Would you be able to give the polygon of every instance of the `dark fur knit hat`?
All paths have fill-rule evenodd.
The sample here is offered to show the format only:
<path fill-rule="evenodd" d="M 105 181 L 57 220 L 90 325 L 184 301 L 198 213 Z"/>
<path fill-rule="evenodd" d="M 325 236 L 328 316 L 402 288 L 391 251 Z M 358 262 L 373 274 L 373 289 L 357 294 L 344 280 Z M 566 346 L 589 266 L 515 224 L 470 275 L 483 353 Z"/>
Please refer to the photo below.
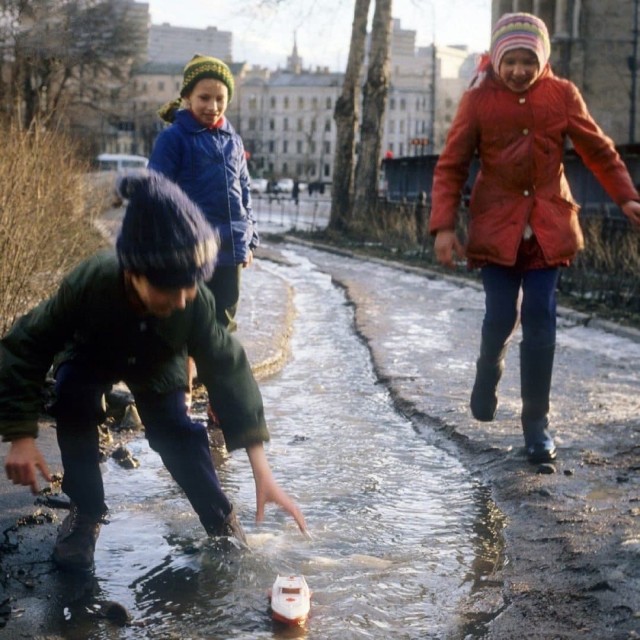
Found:
<path fill-rule="evenodd" d="M 213 274 L 218 251 L 218 237 L 199 209 L 177 185 L 156 172 L 149 172 L 121 177 L 117 186 L 118 194 L 128 203 L 116 245 L 117 255 L 122 268 L 146 277 L 152 285 L 166 289 L 192 286 L 201 280 L 208 280 Z"/>

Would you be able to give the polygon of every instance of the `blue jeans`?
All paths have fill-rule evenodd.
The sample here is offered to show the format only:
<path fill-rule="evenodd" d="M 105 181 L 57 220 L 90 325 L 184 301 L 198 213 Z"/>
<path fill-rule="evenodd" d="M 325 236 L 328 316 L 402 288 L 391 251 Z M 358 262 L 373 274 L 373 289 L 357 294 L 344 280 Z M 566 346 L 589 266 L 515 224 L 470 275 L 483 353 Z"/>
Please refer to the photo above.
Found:
<path fill-rule="evenodd" d="M 99 453 L 98 426 L 106 417 L 102 398 L 117 380 L 91 366 L 70 361 L 61 365 L 56 374 L 56 399 L 52 410 L 57 422 L 57 435 L 64 471 L 62 488 L 83 514 L 101 517 L 107 510 L 102 479 L 99 466 Z M 187 413 L 184 389 L 162 394 L 150 392 L 136 394 L 136 406 L 143 423 L 149 444 L 161 457 L 165 466 L 182 489 L 205 527 L 220 525 L 231 511 L 232 506 L 223 492 L 212 461 L 206 426 L 191 420 Z"/>
<path fill-rule="evenodd" d="M 559 274 L 558 268 L 537 269 L 522 271 L 512 268 L 495 265 L 489 265 L 482 268 L 481 272 L 485 295 L 485 314 L 482 326 L 482 340 L 484 345 L 498 353 L 507 343 L 520 322 L 522 326 L 522 344 L 527 348 L 535 349 L 549 347 L 556 344 L 556 290 Z"/>

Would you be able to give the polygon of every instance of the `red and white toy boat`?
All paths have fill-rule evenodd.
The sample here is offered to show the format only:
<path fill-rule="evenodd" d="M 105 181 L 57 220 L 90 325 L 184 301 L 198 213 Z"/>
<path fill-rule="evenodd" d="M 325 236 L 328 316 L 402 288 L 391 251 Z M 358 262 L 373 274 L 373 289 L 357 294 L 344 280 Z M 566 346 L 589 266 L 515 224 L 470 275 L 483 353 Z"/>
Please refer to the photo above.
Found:
<path fill-rule="evenodd" d="M 304 577 L 300 575 L 298 576 L 282 576 L 278 575 L 270 592 L 272 615 L 273 619 L 286 624 L 295 625 L 300 625 L 304 624 L 308 616 L 310 609 L 310 601 L 311 593 Z"/>

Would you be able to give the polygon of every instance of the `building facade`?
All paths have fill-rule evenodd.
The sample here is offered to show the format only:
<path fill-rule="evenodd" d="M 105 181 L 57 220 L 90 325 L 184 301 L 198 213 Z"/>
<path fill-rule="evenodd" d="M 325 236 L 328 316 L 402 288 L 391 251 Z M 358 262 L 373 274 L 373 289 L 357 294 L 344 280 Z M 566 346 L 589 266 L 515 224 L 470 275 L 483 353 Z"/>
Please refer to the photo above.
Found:
<path fill-rule="evenodd" d="M 639 0 L 492 0 L 492 22 L 505 12 L 526 11 L 536 15 L 545 21 L 551 38 L 551 62 L 554 72 L 573 81 L 580 89 L 591 113 L 602 128 L 618 145 L 639 143 L 638 110 L 638 18 Z"/>
<path fill-rule="evenodd" d="M 219 58 L 229 63 L 232 59 L 232 33 L 227 31 L 221 31 L 211 25 L 203 29 L 172 26 L 166 22 L 160 25 L 151 25 L 149 29 L 148 50 L 148 61 L 156 63 L 180 63 L 184 66 L 196 52 Z"/>
<path fill-rule="evenodd" d="M 332 72 L 325 68 L 305 70 L 295 40 L 292 53 L 288 58 L 286 68 L 271 72 L 249 72 L 239 84 L 235 105 L 228 115 L 241 134 L 251 157 L 250 166 L 254 175 L 272 178 L 291 177 L 310 182 L 331 182 L 333 178 L 333 159 L 336 141 L 336 128 L 333 116 L 336 101 L 342 92 L 344 74 Z M 466 47 L 448 47 L 442 46 L 416 47 L 416 31 L 401 29 L 400 21 L 394 20 L 391 40 L 390 63 L 390 81 L 381 151 L 386 156 L 407 156 L 441 150 L 460 97 L 468 82 L 468 62 L 470 55 Z"/>
<path fill-rule="evenodd" d="M 274 71 L 241 63 L 230 63 L 236 82 L 235 94 L 226 114 L 242 137 L 249 155 L 249 166 L 253 176 L 271 178 L 290 177 L 309 182 L 332 183 L 337 128 L 333 116 L 336 102 L 342 91 L 344 74 L 327 68 L 305 69 L 295 40 L 285 68 Z M 402 29 L 399 21 L 394 19 L 391 40 L 390 63 L 390 81 L 382 145 L 383 155 L 406 156 L 439 151 L 442 147 L 460 97 L 468 81 L 464 71 L 471 56 L 465 47 L 416 46 L 416 31 Z M 155 113 L 162 104 L 178 96 L 184 64 L 192 56 L 194 43 L 199 40 L 192 31 L 199 31 L 201 37 L 221 38 L 216 46 L 224 48 L 231 43 L 216 29 L 194 30 L 166 25 L 150 27 L 148 62 L 138 68 L 133 80 L 135 96 L 132 107 L 132 126 L 122 133 L 116 150 L 148 155 L 162 124 Z M 228 55 L 219 55 L 213 41 L 210 47 L 201 47 L 200 52 L 230 60 Z M 163 43 L 163 49 L 151 45 L 153 39 Z"/>

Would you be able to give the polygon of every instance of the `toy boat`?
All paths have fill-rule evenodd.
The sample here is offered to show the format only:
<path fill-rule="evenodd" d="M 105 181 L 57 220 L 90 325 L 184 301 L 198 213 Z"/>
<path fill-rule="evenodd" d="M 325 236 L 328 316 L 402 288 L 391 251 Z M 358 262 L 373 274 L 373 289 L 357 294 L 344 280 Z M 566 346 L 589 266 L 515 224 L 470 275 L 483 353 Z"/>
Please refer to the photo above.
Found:
<path fill-rule="evenodd" d="M 282 576 L 278 575 L 270 592 L 272 615 L 273 619 L 280 622 L 291 625 L 300 625 L 304 624 L 308 616 L 310 609 L 310 601 L 311 593 L 304 577 L 302 576 Z"/>

